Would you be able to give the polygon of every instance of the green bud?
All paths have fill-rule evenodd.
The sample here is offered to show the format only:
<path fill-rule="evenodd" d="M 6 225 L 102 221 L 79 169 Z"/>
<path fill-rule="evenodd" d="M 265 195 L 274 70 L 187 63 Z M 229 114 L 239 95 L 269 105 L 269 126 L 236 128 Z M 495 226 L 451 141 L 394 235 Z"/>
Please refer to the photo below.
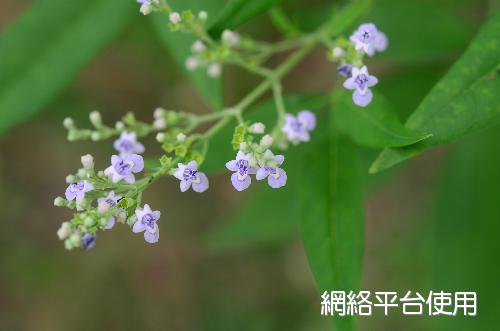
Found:
<path fill-rule="evenodd" d="M 178 156 L 184 157 L 186 155 L 187 151 L 186 147 L 182 145 L 180 145 L 175 147 L 175 154 Z"/>
<path fill-rule="evenodd" d="M 167 153 L 171 153 L 175 148 L 175 146 L 171 143 L 164 143 L 162 146 L 162 147 Z"/>
<path fill-rule="evenodd" d="M 187 11 L 183 11 L 181 15 L 183 21 L 189 22 L 193 21 L 194 17 L 193 12 L 189 10 Z"/>
<path fill-rule="evenodd" d="M 77 177 L 73 175 L 71 175 L 71 174 L 67 176 L 66 179 L 66 183 L 70 184 L 71 183 L 75 183 L 77 181 Z"/>
<path fill-rule="evenodd" d="M 65 205 L 67 204 L 65 199 L 61 197 L 56 197 L 54 201 L 54 206 L 61 207 L 67 206 Z"/>
<path fill-rule="evenodd" d="M 93 218 L 89 217 L 88 217 L 86 218 L 85 218 L 83 222 L 86 227 L 90 227 L 94 225 L 95 222 Z"/>
<path fill-rule="evenodd" d="M 160 158 L 160 162 L 163 167 L 165 167 L 165 168 L 170 166 L 171 165 L 172 159 L 169 157 L 165 155 L 164 155 Z"/>

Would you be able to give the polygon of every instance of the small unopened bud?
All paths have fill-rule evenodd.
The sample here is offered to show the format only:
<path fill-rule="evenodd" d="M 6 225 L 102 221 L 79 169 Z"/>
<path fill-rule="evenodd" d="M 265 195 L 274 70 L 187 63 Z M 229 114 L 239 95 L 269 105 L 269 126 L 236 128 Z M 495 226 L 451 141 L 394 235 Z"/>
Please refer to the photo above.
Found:
<path fill-rule="evenodd" d="M 268 135 L 263 136 L 260 142 L 260 145 L 265 148 L 269 148 L 273 143 L 273 139 L 271 135 L 267 134 Z"/>
<path fill-rule="evenodd" d="M 70 235 L 71 231 L 71 225 L 67 222 L 63 222 L 65 223 L 62 223 L 60 228 L 58 229 L 57 234 L 58 238 L 61 240 L 65 239 Z"/>
<path fill-rule="evenodd" d="M 163 143 L 166 137 L 164 133 L 162 132 L 158 133 L 156 136 L 156 140 L 161 143 Z"/>
<path fill-rule="evenodd" d="M 144 15 L 148 15 L 153 11 L 153 7 L 148 3 L 144 3 L 140 8 L 140 12 Z"/>
<path fill-rule="evenodd" d="M 102 119 L 101 114 L 97 111 L 92 111 L 89 115 L 90 122 L 96 127 L 101 125 L 102 123 Z"/>
<path fill-rule="evenodd" d="M 208 13 L 205 11 L 200 11 L 198 14 L 198 18 L 203 21 L 206 21 L 208 18 Z"/>
<path fill-rule="evenodd" d="M 127 217 L 126 213 L 122 210 L 120 210 L 115 216 L 116 221 L 121 223 L 125 223 Z"/>
<path fill-rule="evenodd" d="M 94 165 L 94 160 L 92 155 L 88 154 L 81 156 L 81 162 L 84 168 L 92 168 Z"/>
<path fill-rule="evenodd" d="M 71 248 L 79 247 L 80 245 L 80 241 L 81 239 L 79 234 L 75 233 L 72 233 L 67 240 L 68 241 Z"/>
<path fill-rule="evenodd" d="M 94 225 L 95 221 L 93 218 L 89 217 L 88 217 L 84 219 L 84 222 L 83 222 L 86 227 L 92 227 L 90 226 Z"/>
<path fill-rule="evenodd" d="M 118 121 L 117 123 L 116 121 L 115 128 L 120 131 L 124 129 L 125 127 L 124 123 L 120 121 Z"/>
<path fill-rule="evenodd" d="M 248 144 L 245 142 L 241 142 L 240 145 L 240 150 L 242 151 L 246 151 L 248 147 Z"/>
<path fill-rule="evenodd" d="M 172 24 L 177 24 L 181 21 L 181 17 L 179 13 L 175 12 L 174 12 L 169 15 L 169 19 Z"/>
<path fill-rule="evenodd" d="M 207 73 L 210 77 L 215 78 L 219 77 L 221 74 L 222 69 L 220 64 L 216 63 L 209 65 L 208 70 L 207 68 Z"/>
<path fill-rule="evenodd" d="M 179 133 L 176 138 L 178 142 L 184 142 L 186 139 L 186 135 L 182 133 Z"/>
<path fill-rule="evenodd" d="M 163 118 L 157 118 L 153 123 L 153 128 L 157 130 L 164 130 L 167 126 L 166 120 Z"/>
<path fill-rule="evenodd" d="M 91 136 L 91 140 L 96 141 L 100 140 L 101 138 L 101 134 L 98 132 L 92 132 Z"/>
<path fill-rule="evenodd" d="M 71 174 L 67 176 L 66 177 L 66 183 L 68 183 L 68 184 L 76 182 L 77 180 L 76 176 L 75 176 Z"/>
<path fill-rule="evenodd" d="M 166 110 L 160 107 L 159 107 L 155 109 L 153 115 L 155 119 L 162 118 L 163 118 L 166 112 Z"/>
<path fill-rule="evenodd" d="M 222 40 L 231 47 L 237 46 L 239 44 L 240 40 L 239 34 L 234 32 L 230 30 L 224 30 L 222 34 Z"/>
<path fill-rule="evenodd" d="M 63 120 L 63 126 L 67 129 L 73 128 L 74 126 L 74 122 L 72 118 L 71 118 L 68 117 Z"/>
<path fill-rule="evenodd" d="M 201 40 L 197 40 L 192 44 L 191 49 L 193 53 L 200 53 L 205 51 L 206 50 L 206 46 L 205 45 Z"/>
<path fill-rule="evenodd" d="M 54 201 L 54 206 L 59 207 L 65 206 L 66 204 L 66 200 L 64 198 L 60 197 L 56 197 Z"/>
<path fill-rule="evenodd" d="M 83 178 L 87 177 L 88 175 L 87 171 L 85 170 L 87 169 L 79 169 L 77 173 L 78 177 Z"/>
<path fill-rule="evenodd" d="M 199 60 L 195 57 L 188 57 L 185 64 L 187 69 L 190 71 L 192 71 L 198 68 L 199 64 Z"/>
<path fill-rule="evenodd" d="M 345 51 L 342 48 L 338 47 L 334 47 L 332 51 L 332 55 L 337 58 L 341 57 L 345 55 Z"/>
<path fill-rule="evenodd" d="M 108 212 L 110 210 L 111 206 L 108 202 L 104 201 L 100 202 L 98 204 L 97 210 L 99 214 L 104 214 Z"/>
<path fill-rule="evenodd" d="M 259 134 L 263 134 L 265 131 L 265 126 L 263 123 L 259 122 L 253 124 L 249 127 L 249 131 L 250 133 Z"/>

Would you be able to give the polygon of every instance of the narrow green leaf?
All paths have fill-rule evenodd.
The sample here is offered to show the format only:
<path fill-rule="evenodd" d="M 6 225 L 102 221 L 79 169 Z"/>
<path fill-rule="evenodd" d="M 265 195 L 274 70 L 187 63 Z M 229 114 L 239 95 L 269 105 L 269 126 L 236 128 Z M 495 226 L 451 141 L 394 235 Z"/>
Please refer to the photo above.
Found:
<path fill-rule="evenodd" d="M 193 36 L 180 32 L 171 32 L 168 26 L 169 21 L 167 17 L 163 15 L 152 15 L 153 24 L 161 41 L 177 63 L 200 91 L 214 110 L 221 110 L 223 107 L 223 87 L 222 78 L 213 78 L 208 76 L 206 70 L 200 69 L 193 71 L 187 71 L 185 64 L 186 60 L 191 54 L 191 46 L 195 40 Z M 187 0 L 174 0 L 169 2 L 176 11 L 191 10 L 197 12 L 202 10 L 207 11 L 210 21 L 222 7 L 225 1 L 221 0 L 207 0 L 203 1 Z"/>
<path fill-rule="evenodd" d="M 377 148 L 406 146 L 421 141 L 430 137 L 431 135 L 420 133 L 409 129 L 403 126 L 391 105 L 385 97 L 379 94 L 375 94 L 372 103 L 368 106 L 364 108 L 355 105 L 352 100 L 350 93 L 342 93 L 334 110 L 334 123 L 335 127 L 347 134 L 358 144 L 365 146 Z"/>
<path fill-rule="evenodd" d="M 500 123 L 500 66 L 500 42 L 498 36 L 500 29 L 500 12 L 488 21 L 484 25 L 465 53 L 439 83 L 435 86 L 408 120 L 406 124 L 407 128 L 418 131 L 423 131 L 433 134 L 431 138 L 407 147 L 385 149 L 372 165 L 370 172 L 378 172 L 419 154 L 430 148 L 455 141 L 465 135 Z"/>
<path fill-rule="evenodd" d="M 360 281 L 364 243 L 364 217 L 360 178 L 360 168 L 355 146 L 331 129 L 329 136 L 323 143 L 317 145 L 313 154 L 307 159 L 315 162 L 308 162 L 303 171 L 301 187 L 302 206 L 301 219 L 303 239 L 310 267 L 315 277 L 319 292 L 338 290 L 349 291 L 358 289 Z M 355 330 L 355 323 L 352 317 L 335 317 L 334 321 L 338 331 Z"/>
<path fill-rule="evenodd" d="M 81 0 L 68 1 L 56 0 L 38 2 L 5 32 L 0 42 L 0 134 L 42 109 L 68 85 L 88 62 L 97 55 L 102 48 L 117 36 L 134 13 L 135 3 L 119 0 L 103 0 L 90 2 Z"/>
<path fill-rule="evenodd" d="M 223 30 L 228 29 L 234 29 L 256 16 L 263 13 L 276 5 L 280 4 L 284 0 L 254 0 L 250 1 L 246 0 L 230 0 L 224 8 L 210 28 L 209 33 L 215 37 L 219 37 Z"/>

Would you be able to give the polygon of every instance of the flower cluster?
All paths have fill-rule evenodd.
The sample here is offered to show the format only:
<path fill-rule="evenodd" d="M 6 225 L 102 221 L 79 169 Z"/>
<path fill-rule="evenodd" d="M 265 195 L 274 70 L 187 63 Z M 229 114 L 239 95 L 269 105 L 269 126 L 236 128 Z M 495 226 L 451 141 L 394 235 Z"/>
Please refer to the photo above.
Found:
<path fill-rule="evenodd" d="M 339 60 L 342 64 L 336 69 L 339 74 L 347 78 L 344 84 L 345 88 L 353 91 L 352 99 L 355 104 L 361 107 L 366 107 L 373 100 L 373 94 L 369 88 L 377 84 L 378 81 L 376 77 L 369 74 L 367 67 L 362 64 L 363 55 L 373 56 L 377 52 L 384 52 L 388 45 L 388 40 L 385 34 L 377 29 L 373 23 L 365 23 L 360 25 L 356 31 L 350 36 L 349 41 L 340 40 L 339 43 L 346 47 L 347 51 L 343 48 L 339 46 L 334 47 L 332 51 L 332 55 L 335 60 Z"/>

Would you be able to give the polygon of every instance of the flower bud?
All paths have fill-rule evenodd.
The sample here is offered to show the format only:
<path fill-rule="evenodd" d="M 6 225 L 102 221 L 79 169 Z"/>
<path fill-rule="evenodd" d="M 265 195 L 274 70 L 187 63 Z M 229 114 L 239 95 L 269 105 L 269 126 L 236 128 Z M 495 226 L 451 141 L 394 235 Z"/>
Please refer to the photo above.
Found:
<path fill-rule="evenodd" d="M 265 125 L 262 123 L 258 122 L 253 124 L 249 127 L 249 131 L 250 133 L 259 134 L 263 134 L 265 131 Z"/>
<path fill-rule="evenodd" d="M 248 144 L 245 142 L 241 142 L 239 148 L 241 151 L 246 151 L 248 147 Z"/>
<path fill-rule="evenodd" d="M 81 162 L 84 168 L 88 169 L 93 167 L 94 165 L 94 160 L 92 155 L 88 154 L 81 156 Z"/>
<path fill-rule="evenodd" d="M 210 65 L 209 65 L 207 69 L 207 73 L 210 77 L 215 78 L 219 77 L 221 74 L 222 69 L 220 64 L 218 63 L 214 63 Z"/>
<path fill-rule="evenodd" d="M 62 207 L 66 205 L 66 200 L 64 198 L 60 197 L 56 197 L 54 200 L 54 206 L 58 207 Z"/>
<path fill-rule="evenodd" d="M 68 117 L 63 120 L 63 125 L 66 129 L 70 129 L 74 127 L 74 122 L 72 118 L 71 118 Z"/>
<path fill-rule="evenodd" d="M 124 129 L 125 127 L 124 123 L 120 121 L 118 121 L 117 123 L 116 121 L 115 128 L 120 131 Z"/>
<path fill-rule="evenodd" d="M 198 14 L 198 18 L 203 21 L 206 21 L 208 18 L 208 13 L 205 11 L 200 11 Z"/>
<path fill-rule="evenodd" d="M 153 115 L 155 119 L 162 118 L 163 118 L 166 112 L 166 110 L 160 107 L 159 107 L 155 109 Z"/>
<path fill-rule="evenodd" d="M 267 134 L 264 136 L 263 136 L 260 142 L 260 145 L 265 148 L 269 148 L 273 143 L 273 139 L 271 135 Z"/>
<path fill-rule="evenodd" d="M 345 52 L 342 48 L 338 47 L 334 47 L 332 51 L 332 53 L 333 57 L 337 58 L 341 57 L 345 55 Z"/>
<path fill-rule="evenodd" d="M 186 139 L 186 135 L 182 133 L 179 133 L 176 138 L 178 142 L 184 142 Z"/>
<path fill-rule="evenodd" d="M 179 13 L 175 12 L 174 12 L 170 14 L 169 17 L 170 22 L 175 25 L 175 24 L 179 24 L 177 23 L 181 22 L 181 17 Z"/>
<path fill-rule="evenodd" d="M 198 68 L 199 64 L 199 60 L 195 57 L 187 57 L 185 65 L 187 70 L 192 71 Z"/>
<path fill-rule="evenodd" d="M 80 240 L 80 235 L 76 233 L 72 233 L 67 240 L 68 241 L 71 248 L 80 247 L 81 239 Z"/>
<path fill-rule="evenodd" d="M 67 222 L 63 222 L 65 223 L 62 223 L 60 228 L 58 229 L 57 234 L 58 238 L 61 240 L 65 239 L 70 235 L 71 231 L 71 225 Z"/>
<path fill-rule="evenodd" d="M 153 123 L 153 128 L 157 130 L 164 130 L 167 126 L 166 120 L 163 118 L 157 118 Z"/>
<path fill-rule="evenodd" d="M 99 214 L 104 214 L 108 212 L 110 210 L 111 206 L 108 202 L 104 201 L 100 202 L 98 204 L 97 210 Z"/>
<path fill-rule="evenodd" d="M 224 30 L 222 34 L 222 40 L 231 47 L 237 46 L 239 44 L 240 40 L 239 34 L 227 29 L 228 30 Z"/>
<path fill-rule="evenodd" d="M 205 51 L 206 50 L 206 46 L 205 45 L 201 40 L 197 40 L 192 44 L 191 49 L 193 53 L 200 53 Z"/>
<path fill-rule="evenodd" d="M 93 218 L 89 217 L 88 217 L 86 218 L 85 218 L 83 222 L 86 227 L 90 227 L 94 225 L 95 222 Z"/>
<path fill-rule="evenodd" d="M 71 175 L 66 176 L 66 183 L 70 184 L 76 182 L 77 180 L 76 176 L 69 174 Z"/>
<path fill-rule="evenodd" d="M 102 119 L 101 114 L 97 111 L 92 111 L 89 115 L 90 122 L 95 126 L 97 127 L 101 125 L 102 125 Z"/>
<path fill-rule="evenodd" d="M 77 173 L 77 176 L 81 178 L 83 178 L 87 177 L 88 174 L 86 170 L 84 169 L 79 169 Z"/>
<path fill-rule="evenodd" d="M 91 140 L 96 141 L 100 140 L 101 138 L 101 134 L 98 132 L 92 132 L 91 136 Z"/>
<path fill-rule="evenodd" d="M 164 133 L 161 132 L 156 135 L 156 140 L 161 143 L 163 143 L 165 139 L 165 137 L 166 137 Z"/>
<path fill-rule="evenodd" d="M 120 210 L 115 216 L 116 221 L 121 223 L 125 223 L 127 217 L 126 213 L 122 210 Z"/>

